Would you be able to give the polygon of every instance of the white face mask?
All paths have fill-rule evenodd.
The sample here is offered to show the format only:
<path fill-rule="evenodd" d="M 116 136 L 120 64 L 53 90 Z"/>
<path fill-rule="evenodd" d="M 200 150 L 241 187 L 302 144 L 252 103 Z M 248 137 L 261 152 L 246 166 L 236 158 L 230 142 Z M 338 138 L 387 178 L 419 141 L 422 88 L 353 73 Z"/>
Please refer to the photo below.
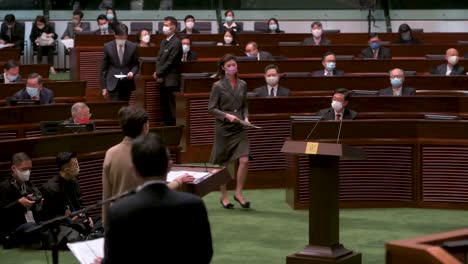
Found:
<path fill-rule="evenodd" d="M 194 22 L 187 22 L 186 24 L 186 28 L 191 29 L 194 27 Z"/>
<path fill-rule="evenodd" d="M 454 65 L 456 65 L 458 63 L 459 59 L 459 57 L 457 56 L 449 56 L 447 60 L 449 64 Z"/>
<path fill-rule="evenodd" d="M 171 33 L 171 31 L 170 27 L 166 26 L 164 26 L 163 29 L 163 34 L 168 35 L 172 34 Z"/>
<path fill-rule="evenodd" d="M 190 45 L 188 45 L 184 44 L 183 46 L 182 44 L 183 53 L 188 53 L 190 50 Z"/>
<path fill-rule="evenodd" d="M 148 35 L 144 35 L 141 40 L 146 43 L 149 43 L 150 41 L 150 36 Z"/>
<path fill-rule="evenodd" d="M 332 108 L 336 111 L 338 112 L 342 110 L 343 108 L 343 104 L 341 102 L 333 100 L 331 104 Z"/>
<path fill-rule="evenodd" d="M 227 44 L 231 44 L 233 40 L 233 38 L 231 37 L 224 37 L 224 42 Z"/>
<path fill-rule="evenodd" d="M 313 36 L 317 38 L 321 37 L 322 33 L 322 29 L 316 29 L 312 30 L 312 32 Z"/>
<path fill-rule="evenodd" d="M 279 81 L 279 77 L 277 76 L 269 76 L 271 77 L 267 77 L 265 78 L 268 85 L 273 87 L 277 85 Z"/>
<path fill-rule="evenodd" d="M 21 170 L 16 170 L 15 172 L 17 176 L 22 182 L 26 182 L 29 181 L 31 170 L 19 171 Z"/>

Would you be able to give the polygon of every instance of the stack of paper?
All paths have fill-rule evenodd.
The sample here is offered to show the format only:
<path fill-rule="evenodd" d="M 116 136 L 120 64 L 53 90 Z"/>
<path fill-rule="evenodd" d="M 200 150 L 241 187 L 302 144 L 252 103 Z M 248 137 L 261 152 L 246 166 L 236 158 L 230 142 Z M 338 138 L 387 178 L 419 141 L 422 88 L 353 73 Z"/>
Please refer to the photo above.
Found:
<path fill-rule="evenodd" d="M 93 263 L 96 258 L 99 257 L 104 258 L 104 238 L 99 238 L 99 239 L 83 241 L 71 243 L 67 243 L 68 248 L 70 249 L 73 254 L 81 264 L 88 264 Z"/>
<path fill-rule="evenodd" d="M 168 182 L 172 182 L 173 181 L 180 176 L 184 175 L 185 174 L 189 174 L 189 175 L 194 177 L 194 183 L 196 183 L 200 182 L 212 174 L 208 173 L 210 172 L 204 172 L 188 171 L 182 170 L 180 171 L 171 171 L 168 173 L 166 181 Z"/>

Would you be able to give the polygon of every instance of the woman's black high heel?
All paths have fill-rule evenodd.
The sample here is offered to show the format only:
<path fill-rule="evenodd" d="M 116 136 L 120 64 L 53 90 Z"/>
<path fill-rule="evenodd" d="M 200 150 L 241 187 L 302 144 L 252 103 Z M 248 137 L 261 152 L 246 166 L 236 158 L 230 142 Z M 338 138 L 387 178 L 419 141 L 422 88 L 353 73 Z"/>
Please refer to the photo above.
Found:
<path fill-rule="evenodd" d="M 235 206 L 231 203 L 225 204 L 224 205 L 223 200 L 220 200 L 220 202 L 223 208 L 226 209 L 233 209 L 234 207 Z"/>
<path fill-rule="evenodd" d="M 241 206 L 241 207 L 246 209 L 250 208 L 250 202 L 241 203 L 239 199 L 234 195 L 233 197 L 235 201 L 239 203 Z"/>

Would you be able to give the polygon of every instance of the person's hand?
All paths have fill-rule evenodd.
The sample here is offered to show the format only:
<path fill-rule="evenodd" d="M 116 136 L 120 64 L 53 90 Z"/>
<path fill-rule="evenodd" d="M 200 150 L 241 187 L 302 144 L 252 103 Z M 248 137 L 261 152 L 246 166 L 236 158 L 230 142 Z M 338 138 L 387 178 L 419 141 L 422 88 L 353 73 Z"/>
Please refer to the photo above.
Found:
<path fill-rule="evenodd" d="M 102 96 L 107 99 L 109 95 L 108 96 L 108 92 L 107 89 L 103 89 L 102 92 Z"/>
<path fill-rule="evenodd" d="M 186 173 L 187 174 L 182 175 L 177 178 L 178 181 L 179 179 L 179 182 L 184 183 L 188 183 L 193 182 L 195 178 L 192 176 Z"/>
<path fill-rule="evenodd" d="M 158 77 L 155 71 L 153 74 L 153 78 L 156 79 L 158 79 Z"/>
<path fill-rule="evenodd" d="M 94 228 L 94 223 L 91 217 L 88 217 L 89 225 L 91 228 Z"/>
<path fill-rule="evenodd" d="M 36 38 L 35 42 L 36 44 L 40 42 L 40 37 Z"/>
<path fill-rule="evenodd" d="M 16 45 L 13 43 L 9 43 L 5 45 L 9 47 L 13 47 Z"/>
<path fill-rule="evenodd" d="M 62 39 L 71 39 L 67 36 L 66 36 Z"/>
<path fill-rule="evenodd" d="M 248 118 L 246 116 L 244 120 L 246 123 L 250 123 Z"/>
<path fill-rule="evenodd" d="M 1 39 L 0 40 L 0 44 L 5 44 L 5 41 Z"/>
<path fill-rule="evenodd" d="M 230 114 L 226 114 L 225 117 L 226 119 L 233 123 L 238 123 L 241 121 L 235 116 Z"/>
<path fill-rule="evenodd" d="M 31 208 L 34 204 L 35 202 L 30 200 L 26 197 L 23 197 L 19 199 L 19 203 L 25 207 L 27 208 Z M 32 197 L 32 194 L 31 194 L 29 195 L 28 196 L 28 197 Z"/>
<path fill-rule="evenodd" d="M 82 28 L 78 26 L 75 26 L 74 29 L 76 31 L 82 31 Z"/>
<path fill-rule="evenodd" d="M 102 257 L 96 257 L 93 262 L 93 263 L 90 264 L 101 264 L 102 262 Z"/>
<path fill-rule="evenodd" d="M 132 72 L 128 72 L 127 76 L 129 80 L 130 78 L 130 80 L 133 79 L 134 76 Z"/>
<path fill-rule="evenodd" d="M 50 33 L 48 34 L 47 35 L 48 38 L 53 38 L 54 36 L 54 34 L 52 33 Z"/>

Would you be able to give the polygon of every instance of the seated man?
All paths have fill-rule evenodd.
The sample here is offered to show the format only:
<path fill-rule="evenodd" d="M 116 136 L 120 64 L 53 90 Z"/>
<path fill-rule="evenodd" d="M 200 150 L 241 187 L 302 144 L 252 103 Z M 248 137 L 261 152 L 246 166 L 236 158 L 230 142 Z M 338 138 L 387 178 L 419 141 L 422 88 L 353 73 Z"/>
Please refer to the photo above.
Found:
<path fill-rule="evenodd" d="M 265 77 L 266 85 L 261 87 L 256 88 L 253 92 L 256 93 L 256 96 L 263 97 L 272 96 L 270 97 L 281 96 L 289 96 L 290 94 L 290 90 L 286 88 L 279 86 L 279 81 L 280 77 L 279 73 L 279 69 L 276 65 L 272 64 L 269 64 L 265 69 Z"/>
<path fill-rule="evenodd" d="M 197 56 L 196 52 L 192 51 L 191 48 L 192 43 L 190 38 L 188 37 L 182 37 L 181 40 L 182 48 L 183 52 L 182 61 L 192 61 L 197 60 Z"/>
<path fill-rule="evenodd" d="M 245 50 L 246 56 L 251 57 L 256 57 L 258 61 L 259 60 L 274 60 L 274 59 L 271 53 L 264 51 L 260 51 L 258 50 L 258 46 L 256 42 L 250 42 L 246 45 Z"/>
<path fill-rule="evenodd" d="M 28 155 L 24 153 L 17 153 L 12 156 L 11 177 L 0 183 L 0 210 L 1 214 L 0 223 L 0 241 L 5 238 L 4 246 L 27 246 L 33 243 L 38 243 L 41 241 L 40 234 L 36 233 L 27 234 L 23 232 L 36 226 L 40 218 L 41 206 L 43 201 L 41 193 L 29 179 L 32 167 L 32 162 Z"/>
<path fill-rule="evenodd" d="M 95 32 L 96 35 L 113 35 L 114 33 L 113 29 L 109 27 L 109 23 L 107 18 L 106 15 L 102 14 L 100 14 L 97 18 L 98 29 Z"/>
<path fill-rule="evenodd" d="M 303 46 L 310 46 L 327 45 L 331 45 L 331 41 L 328 39 L 322 37 L 323 33 L 323 30 L 322 23 L 318 21 L 316 21 L 311 24 L 311 32 L 313 36 L 311 37 L 305 38 L 302 43 Z"/>
<path fill-rule="evenodd" d="M 22 82 L 22 78 L 19 74 L 19 64 L 14 60 L 8 60 L 4 67 L 4 74 L 0 76 L 0 83 L 5 83 L 5 84 L 9 83 Z"/>
<path fill-rule="evenodd" d="M 369 36 L 369 42 L 368 40 L 369 47 L 366 48 L 361 51 L 360 58 L 363 59 L 392 59 L 391 50 L 385 47 L 381 46 L 381 41 L 377 33 L 371 33 Z"/>
<path fill-rule="evenodd" d="M 317 71 L 313 72 L 313 76 L 340 76 L 344 75 L 344 71 L 338 70 L 335 69 L 336 65 L 336 55 L 332 52 L 329 51 L 322 55 L 322 65 L 324 66 L 324 70 Z"/>
<path fill-rule="evenodd" d="M 1 26 L 0 37 L 0 44 L 5 44 L 11 47 L 18 48 L 23 51 L 24 47 L 25 26 L 24 23 L 20 23 L 14 18 L 16 17 L 12 14 L 5 15 L 4 20 Z"/>
<path fill-rule="evenodd" d="M 33 100 L 39 100 L 41 104 L 51 104 L 55 103 L 54 98 L 53 92 L 48 89 L 43 87 L 43 81 L 42 76 L 36 73 L 29 74 L 27 79 L 26 88 L 23 89 L 17 92 L 14 96 L 9 99 L 12 100 L 24 101 Z"/>
<path fill-rule="evenodd" d="M 395 69 L 394 69 L 389 72 L 390 76 L 390 80 L 391 86 L 383 90 L 379 91 L 379 95 L 400 96 L 412 95 L 416 95 L 416 93 L 415 89 L 407 86 L 404 86 L 405 75 L 403 70 L 397 68 Z"/>
<path fill-rule="evenodd" d="M 198 34 L 201 32 L 194 28 L 195 22 L 195 17 L 191 15 L 187 15 L 184 19 L 185 27 L 180 33 L 188 35 L 193 34 Z"/>
<path fill-rule="evenodd" d="M 73 10 L 73 18 L 72 22 L 67 24 L 67 27 L 64 32 L 62 36 L 62 39 L 74 39 L 76 33 L 85 32 L 90 31 L 90 25 L 87 23 L 82 23 L 83 13 L 83 12 L 79 10 L 75 10 L 74 12 Z"/>
<path fill-rule="evenodd" d="M 171 162 L 166 148 L 162 144 L 162 140 L 156 135 L 151 133 L 138 137 L 133 141 L 131 149 L 131 159 L 134 165 L 135 178 L 139 181 L 140 185 L 136 194 L 119 199 L 110 206 L 107 212 L 104 253 L 104 259 L 99 258 L 93 263 L 146 263 L 151 260 L 156 263 L 196 263 L 201 264 L 210 263 L 213 252 L 210 226 L 205 206 L 203 200 L 191 194 L 173 191 L 168 188 L 165 183 L 167 175 L 171 168 Z M 180 248 L 174 245 L 180 244 L 181 239 L 189 246 L 185 247 L 182 255 L 180 252 Z M 144 240 L 149 237 L 159 238 L 149 243 Z M 158 250 L 157 257 L 153 250 Z M 185 226 L 190 222 L 190 227 Z"/>
<path fill-rule="evenodd" d="M 446 55 L 445 57 L 448 63 L 439 65 L 436 68 L 432 69 L 430 73 L 433 75 L 443 75 L 447 76 L 460 75 L 465 75 L 465 71 L 464 67 L 458 64 L 459 60 L 459 54 L 457 50 L 453 48 L 451 48 L 446 51 Z"/>
<path fill-rule="evenodd" d="M 91 123 L 94 121 L 90 121 L 90 119 L 92 115 L 89 108 L 85 103 L 81 102 L 78 102 L 73 105 L 71 109 L 71 113 L 72 117 L 64 121 L 63 124 L 86 124 Z"/>
<path fill-rule="evenodd" d="M 325 120 L 354 120 L 357 116 L 357 112 L 351 110 L 345 107 L 349 104 L 350 92 L 344 88 L 339 89 L 335 90 L 332 99 L 331 108 L 324 109 L 319 111 L 318 115 L 322 117 L 324 121 Z"/>

